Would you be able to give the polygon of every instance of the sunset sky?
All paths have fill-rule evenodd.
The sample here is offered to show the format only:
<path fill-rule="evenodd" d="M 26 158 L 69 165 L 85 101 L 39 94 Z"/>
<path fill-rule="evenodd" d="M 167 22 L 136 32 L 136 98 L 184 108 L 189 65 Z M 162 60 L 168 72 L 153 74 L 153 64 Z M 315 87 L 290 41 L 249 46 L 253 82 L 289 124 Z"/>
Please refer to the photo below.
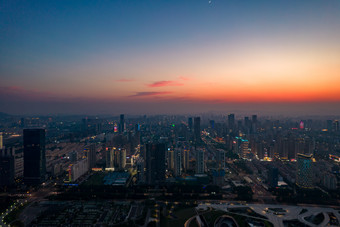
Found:
<path fill-rule="evenodd" d="M 295 108 L 300 113 L 340 114 L 340 0 L 317 1 L 311 0 L 269 0 L 211 0 L 184 0 L 158 1 L 154 0 L 68 1 L 25 1 L 1 0 L 0 8 L 0 111 L 14 114 L 63 113 L 105 114 L 114 113 L 176 113 L 238 110 L 260 112 L 265 109 L 269 112 L 288 112 Z"/>

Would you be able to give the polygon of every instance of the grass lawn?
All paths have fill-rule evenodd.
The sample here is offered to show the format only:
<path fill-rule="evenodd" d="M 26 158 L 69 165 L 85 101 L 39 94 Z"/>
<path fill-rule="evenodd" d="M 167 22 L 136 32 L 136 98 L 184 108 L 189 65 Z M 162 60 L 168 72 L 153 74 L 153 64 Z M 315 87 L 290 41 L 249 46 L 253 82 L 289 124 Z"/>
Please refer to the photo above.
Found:
<path fill-rule="evenodd" d="M 86 180 L 82 185 L 86 186 L 97 185 L 95 186 L 102 185 L 103 185 L 103 180 L 106 174 L 106 173 L 101 172 L 97 172 L 95 173 Z"/>
<path fill-rule="evenodd" d="M 4 222 L 8 224 L 9 223 L 13 222 L 14 220 L 18 219 L 18 218 L 20 214 L 29 203 L 24 203 L 24 204 L 17 207 L 11 212 L 6 216 L 4 218 Z"/>
<path fill-rule="evenodd" d="M 183 208 L 185 209 L 178 210 L 173 213 L 177 218 L 163 217 L 162 215 L 161 220 L 161 226 L 164 227 L 171 227 L 184 226 L 184 224 L 188 219 L 196 214 L 195 208 Z"/>
<path fill-rule="evenodd" d="M 225 212 L 220 210 L 213 210 L 213 211 L 203 214 L 203 215 L 209 226 L 214 226 L 215 220 L 219 217 L 228 213 Z"/>
<path fill-rule="evenodd" d="M 223 211 L 219 210 L 213 210 L 213 211 L 203 214 L 203 215 L 209 226 L 214 226 L 215 220 L 217 220 L 217 218 L 223 215 L 227 215 L 233 217 L 240 227 L 241 226 L 249 226 L 246 220 L 246 219 L 250 219 L 250 218 L 242 216 L 243 215 L 238 215 Z M 273 227 L 273 226 L 270 222 L 261 220 L 264 224 L 267 227 Z M 258 221 L 260 221 L 257 219 L 253 219 Z"/>

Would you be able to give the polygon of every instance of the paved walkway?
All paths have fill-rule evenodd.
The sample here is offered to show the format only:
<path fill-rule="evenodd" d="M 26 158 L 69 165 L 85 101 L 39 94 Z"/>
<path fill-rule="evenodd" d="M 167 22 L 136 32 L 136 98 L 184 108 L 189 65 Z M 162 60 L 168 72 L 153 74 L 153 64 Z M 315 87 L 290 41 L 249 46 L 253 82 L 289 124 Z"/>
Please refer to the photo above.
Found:
<path fill-rule="evenodd" d="M 220 210 L 226 211 L 232 213 L 254 218 L 257 219 L 266 220 L 266 219 L 255 217 L 240 213 L 230 212 L 230 209 L 235 208 L 243 208 L 248 207 L 258 214 L 264 216 L 269 219 L 267 221 L 271 222 L 275 227 L 284 227 L 283 221 L 288 220 L 293 220 L 295 219 L 306 225 L 311 227 L 322 226 L 327 226 L 330 220 L 328 213 L 333 213 L 340 223 L 340 215 L 338 211 L 332 208 L 325 207 L 305 206 L 294 206 L 282 205 L 260 204 L 249 204 L 241 205 L 243 204 L 235 205 L 230 203 L 220 204 L 211 204 L 201 203 L 197 208 L 205 209 L 209 207 Z M 315 216 L 319 214 L 320 213 L 324 214 L 324 219 L 322 223 L 318 225 L 308 222 L 305 218 L 313 215 Z M 278 211 L 278 212 L 273 211 L 276 209 L 282 209 L 282 212 Z M 301 214 L 300 214 L 303 209 L 307 211 Z"/>

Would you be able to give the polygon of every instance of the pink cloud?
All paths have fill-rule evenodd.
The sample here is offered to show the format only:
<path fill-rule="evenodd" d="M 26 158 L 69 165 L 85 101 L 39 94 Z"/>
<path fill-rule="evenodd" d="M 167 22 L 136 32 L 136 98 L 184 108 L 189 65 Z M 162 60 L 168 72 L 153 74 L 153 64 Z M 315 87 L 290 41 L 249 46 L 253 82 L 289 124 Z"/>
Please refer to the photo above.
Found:
<path fill-rule="evenodd" d="M 156 82 L 149 84 L 146 86 L 153 87 L 158 87 L 173 86 L 182 86 L 185 84 L 181 83 L 180 83 L 176 81 L 156 81 Z"/>
<path fill-rule="evenodd" d="M 191 78 L 182 76 L 177 77 L 179 78 L 179 80 L 187 81 L 191 80 Z"/>
<path fill-rule="evenodd" d="M 128 97 L 142 97 L 149 96 L 147 97 L 152 96 L 156 96 L 170 94 L 173 92 L 169 92 L 166 91 L 162 92 L 138 92 L 135 94 Z"/>

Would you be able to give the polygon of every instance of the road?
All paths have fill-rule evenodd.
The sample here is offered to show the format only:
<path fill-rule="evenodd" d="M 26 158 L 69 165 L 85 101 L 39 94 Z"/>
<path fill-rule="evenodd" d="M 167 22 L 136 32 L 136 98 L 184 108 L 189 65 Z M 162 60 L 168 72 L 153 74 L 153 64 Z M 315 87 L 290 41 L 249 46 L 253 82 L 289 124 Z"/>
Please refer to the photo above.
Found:
<path fill-rule="evenodd" d="M 8 226 L 9 223 L 4 223 L 4 220 L 5 216 L 6 216 L 16 208 L 18 207 L 27 201 L 28 200 L 22 199 L 21 200 L 17 200 L 14 204 L 9 207 L 9 209 L 5 209 L 7 210 L 1 214 L 0 219 L 0 226 Z"/>
<path fill-rule="evenodd" d="M 40 208 L 38 208 L 32 207 L 36 204 L 34 203 L 38 203 L 48 196 L 53 194 L 52 193 L 56 190 L 55 189 L 54 185 L 52 185 L 48 187 L 41 188 L 37 191 L 30 194 L 31 195 L 27 198 L 27 202 L 30 203 L 21 213 L 19 216 L 19 218 L 24 224 L 26 226 L 32 222 L 43 210 Z"/>

